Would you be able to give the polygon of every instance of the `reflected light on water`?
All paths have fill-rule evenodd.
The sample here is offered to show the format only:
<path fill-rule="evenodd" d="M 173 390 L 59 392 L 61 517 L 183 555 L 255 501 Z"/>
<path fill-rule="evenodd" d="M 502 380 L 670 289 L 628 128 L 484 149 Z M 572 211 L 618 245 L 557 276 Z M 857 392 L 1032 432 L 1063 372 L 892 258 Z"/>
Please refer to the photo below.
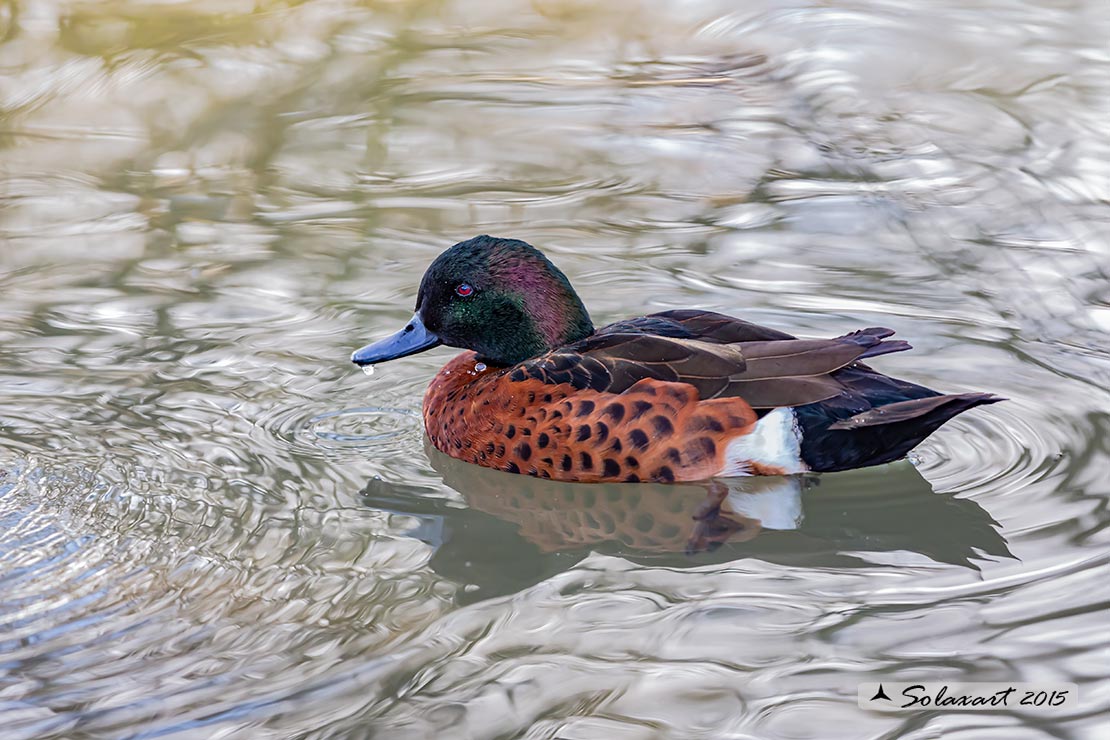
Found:
<path fill-rule="evenodd" d="M 0 714 L 6 738 L 207 737 L 571 738 L 1100 737 L 1108 732 L 1105 610 L 1110 482 L 1110 230 L 1110 17 L 1098 0 L 940 0 L 919 7 L 881 0 L 589 4 L 572 0 L 461 2 L 22 1 L 0 3 Z M 958 417 L 914 452 L 911 462 L 833 475 L 694 486 L 571 486 L 470 468 L 425 449 L 419 412 L 423 390 L 447 349 L 388 363 L 369 380 L 348 364 L 349 350 L 407 320 L 424 266 L 447 245 L 485 232 L 540 245 L 569 275 L 598 323 L 679 306 L 719 310 L 803 336 L 835 336 L 862 326 L 892 326 L 916 351 L 878 359 L 880 370 L 949 392 L 988 390 L 1011 400 Z M 866 714 L 855 706 L 856 683 L 878 680 L 1075 681 L 1082 707 L 1058 714 Z"/>

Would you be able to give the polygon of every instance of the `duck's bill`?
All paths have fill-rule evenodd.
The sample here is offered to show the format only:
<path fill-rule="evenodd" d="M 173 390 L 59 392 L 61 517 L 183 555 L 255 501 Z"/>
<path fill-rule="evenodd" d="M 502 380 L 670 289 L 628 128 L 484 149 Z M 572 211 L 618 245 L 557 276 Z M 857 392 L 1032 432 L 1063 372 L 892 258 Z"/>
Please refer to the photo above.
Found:
<path fill-rule="evenodd" d="M 390 336 L 355 351 L 351 357 L 352 362 L 360 366 L 366 366 L 418 353 L 442 344 L 440 338 L 425 327 L 418 312 L 403 329 Z"/>

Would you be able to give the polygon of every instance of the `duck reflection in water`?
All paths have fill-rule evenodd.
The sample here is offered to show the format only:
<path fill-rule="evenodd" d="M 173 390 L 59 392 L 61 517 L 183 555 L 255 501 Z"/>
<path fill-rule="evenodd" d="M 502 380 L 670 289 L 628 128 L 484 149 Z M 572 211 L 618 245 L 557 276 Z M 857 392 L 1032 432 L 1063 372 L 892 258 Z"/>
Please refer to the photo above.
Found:
<path fill-rule="evenodd" d="M 726 542 L 743 542 L 755 538 L 764 529 L 793 530 L 802 522 L 801 491 L 816 481 L 815 476 L 767 476 L 710 480 L 702 484 L 639 484 L 613 483 L 571 484 L 540 479 L 521 481 L 516 477 L 466 464 L 429 448 L 433 463 L 447 485 L 463 495 L 471 507 L 516 525 L 520 536 L 545 553 L 610 545 L 619 551 L 644 554 L 693 553 L 714 550 Z"/>
<path fill-rule="evenodd" d="M 856 567 L 873 564 L 867 553 L 913 552 L 937 562 L 975 568 L 974 561 L 985 556 L 1011 557 L 994 519 L 974 501 L 936 492 L 912 465 L 900 463 L 881 468 L 822 475 L 765 476 L 714 480 L 699 484 L 575 484 L 504 473 L 457 461 L 428 446 L 425 451 L 446 485 L 465 498 L 465 509 L 419 486 L 389 484 L 375 478 L 361 492 L 366 505 L 416 519 L 420 524 L 409 533 L 437 547 L 430 565 L 447 578 L 479 587 L 473 597 L 487 597 L 527 587 L 571 566 L 592 550 L 665 567 L 689 567 L 750 557 L 778 563 L 814 567 Z"/>

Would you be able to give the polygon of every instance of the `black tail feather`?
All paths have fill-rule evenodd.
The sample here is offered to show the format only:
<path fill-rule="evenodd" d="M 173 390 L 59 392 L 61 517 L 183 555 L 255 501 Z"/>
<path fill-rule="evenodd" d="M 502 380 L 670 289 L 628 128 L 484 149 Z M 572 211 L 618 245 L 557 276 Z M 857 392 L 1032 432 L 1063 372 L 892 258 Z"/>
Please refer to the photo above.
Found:
<path fill-rule="evenodd" d="M 849 430 L 910 422 L 923 423 L 934 418 L 939 419 L 938 426 L 954 416 L 976 406 L 1006 400 L 993 394 L 972 392 L 961 394 L 941 395 L 904 401 L 883 405 L 841 420 L 829 425 L 829 430 Z"/>
<path fill-rule="evenodd" d="M 798 408 L 798 419 L 802 429 L 802 456 L 813 471 L 827 472 L 881 464 L 901 458 L 951 418 L 974 407 L 1006 400 L 990 393 L 972 393 L 941 395 L 916 386 L 923 393 L 919 397 L 891 402 L 851 415 L 846 414 L 840 409 L 824 407 L 820 403 Z"/>

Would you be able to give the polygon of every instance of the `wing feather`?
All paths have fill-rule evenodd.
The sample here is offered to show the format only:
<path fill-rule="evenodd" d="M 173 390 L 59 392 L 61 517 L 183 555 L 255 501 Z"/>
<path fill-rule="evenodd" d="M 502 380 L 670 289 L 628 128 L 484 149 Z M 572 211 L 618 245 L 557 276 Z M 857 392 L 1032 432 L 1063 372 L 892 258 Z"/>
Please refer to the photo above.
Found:
<path fill-rule="evenodd" d="M 882 342 L 894 332 L 884 328 L 864 329 L 838 338 L 821 340 L 796 339 L 784 333 L 707 311 L 671 311 L 609 325 L 590 337 L 524 363 L 513 370 L 512 379 L 535 378 L 551 384 L 566 383 L 579 387 L 619 394 L 644 378 L 688 384 L 696 388 L 701 399 L 739 397 L 756 409 L 806 405 L 831 398 L 847 391 L 836 375 L 836 371 L 857 362 L 861 358 L 903 349 L 904 342 Z"/>

